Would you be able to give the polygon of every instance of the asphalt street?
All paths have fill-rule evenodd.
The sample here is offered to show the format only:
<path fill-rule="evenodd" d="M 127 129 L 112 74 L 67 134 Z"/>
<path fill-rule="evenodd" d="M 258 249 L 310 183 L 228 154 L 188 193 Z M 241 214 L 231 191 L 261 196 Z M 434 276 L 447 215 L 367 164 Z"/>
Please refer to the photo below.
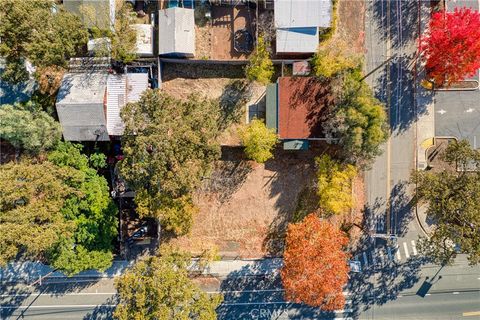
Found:
<path fill-rule="evenodd" d="M 383 147 L 381 155 L 376 158 L 371 168 L 366 174 L 368 216 L 371 230 L 378 233 L 395 234 L 403 237 L 412 226 L 415 232 L 415 225 L 410 223 L 412 219 L 412 210 L 410 203 L 413 193 L 412 187 L 408 185 L 411 173 L 415 166 L 415 123 L 416 109 L 414 96 L 415 64 L 416 43 L 418 10 L 417 1 L 381 1 L 367 1 L 367 10 L 365 30 L 366 34 L 366 70 L 367 74 L 372 70 L 379 69 L 368 76 L 366 80 L 374 90 L 377 97 L 385 104 L 388 114 L 390 129 L 390 137 Z M 389 58 L 393 58 L 389 62 L 385 63 Z"/>
<path fill-rule="evenodd" d="M 0 319 L 36 319 L 40 320 L 55 319 L 111 319 L 113 310 L 116 303 L 116 293 L 113 284 L 113 278 L 101 279 L 94 279 L 74 278 L 67 278 L 47 280 L 40 285 L 31 286 L 19 283 L 0 284 Z"/>
<path fill-rule="evenodd" d="M 347 303 L 344 309 L 328 313 L 299 304 L 285 302 L 278 273 L 248 275 L 233 273 L 222 278 L 216 287 L 208 287 L 206 291 L 224 293 L 225 300 L 217 311 L 220 320 L 243 319 L 301 319 L 305 320 L 344 319 L 480 319 L 480 267 L 468 267 L 465 257 L 459 257 L 455 265 L 446 267 L 432 266 L 415 251 L 414 243 L 422 233 L 416 222 L 411 202 L 413 191 L 407 182 L 415 165 L 416 127 L 415 122 L 417 115 L 424 110 L 415 104 L 415 52 L 418 33 L 418 1 L 387 0 L 368 0 L 365 29 L 366 55 L 366 72 L 383 65 L 365 80 L 375 89 L 376 96 L 386 104 L 392 134 L 387 143 L 382 147 L 383 151 L 366 174 L 368 226 L 373 233 L 397 235 L 399 247 L 389 252 L 387 244 L 383 239 L 366 239 L 364 248 L 357 255 L 361 261 L 365 255 L 367 263 L 362 263 L 362 273 L 353 274 L 345 293 Z M 33 287 L 13 283 L 0 285 L 0 319 L 110 319 L 116 301 L 112 279 L 72 279 L 59 280 Z M 429 2 L 421 2 L 420 12 L 425 12 Z M 383 64 L 391 57 L 390 63 Z"/>

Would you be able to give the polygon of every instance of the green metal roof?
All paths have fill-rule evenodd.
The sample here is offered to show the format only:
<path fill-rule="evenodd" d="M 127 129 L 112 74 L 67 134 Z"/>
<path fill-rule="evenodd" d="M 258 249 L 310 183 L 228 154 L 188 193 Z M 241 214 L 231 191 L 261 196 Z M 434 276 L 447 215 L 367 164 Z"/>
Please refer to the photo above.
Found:
<path fill-rule="evenodd" d="M 268 84 L 266 91 L 266 127 L 275 129 L 278 133 L 278 86 L 275 82 L 275 84 Z"/>

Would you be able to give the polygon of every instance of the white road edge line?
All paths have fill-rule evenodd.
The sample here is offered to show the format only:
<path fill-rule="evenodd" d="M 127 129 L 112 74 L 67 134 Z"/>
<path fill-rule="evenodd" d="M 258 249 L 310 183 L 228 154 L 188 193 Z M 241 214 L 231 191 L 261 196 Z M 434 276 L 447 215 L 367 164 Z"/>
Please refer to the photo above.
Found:
<path fill-rule="evenodd" d="M 403 242 L 404 249 L 407 260 L 410 256 L 410 255 L 408 251 L 408 247 L 406 242 Z"/>
<path fill-rule="evenodd" d="M 0 309 L 32 309 L 51 308 L 60 308 L 58 309 L 65 308 L 87 308 L 108 307 L 115 307 L 118 305 L 111 304 L 105 305 L 107 304 L 102 304 L 98 305 L 41 305 L 21 306 L 15 306 L 9 305 L 5 306 L 0 306 Z"/>
<path fill-rule="evenodd" d="M 118 294 L 116 292 L 100 293 L 93 292 L 89 293 L 45 293 L 31 292 L 33 293 L 25 294 L 0 294 L 0 297 L 28 297 L 33 296 L 31 297 L 42 296 L 52 296 L 56 297 L 56 296 L 60 297 L 65 296 L 73 296 L 94 295 L 114 295 Z"/>

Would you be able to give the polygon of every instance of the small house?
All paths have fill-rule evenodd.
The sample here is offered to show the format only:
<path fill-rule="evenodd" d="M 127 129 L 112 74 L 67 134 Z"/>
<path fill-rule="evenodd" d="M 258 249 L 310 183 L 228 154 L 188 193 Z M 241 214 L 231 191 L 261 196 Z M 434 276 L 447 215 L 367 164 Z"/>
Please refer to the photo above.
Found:
<path fill-rule="evenodd" d="M 317 140 L 326 140 L 323 130 L 322 123 L 324 119 L 324 113 L 332 102 L 331 98 L 326 87 L 316 77 L 280 77 L 276 83 L 267 86 L 266 99 L 266 126 L 274 129 L 284 144 L 284 149 L 295 150 L 308 149 L 310 142 Z"/>
<path fill-rule="evenodd" d="M 195 53 L 195 33 L 194 10 L 187 8 L 173 7 L 159 11 L 159 19 L 158 28 L 159 36 L 158 40 L 159 44 L 159 55 L 178 57 L 193 57 Z"/>
<path fill-rule="evenodd" d="M 274 20 L 276 31 L 276 54 L 304 54 L 316 52 L 319 41 L 319 28 L 328 28 L 331 24 L 332 4 L 330 0 L 275 0 L 274 5 Z"/>
<path fill-rule="evenodd" d="M 57 97 L 56 106 L 65 141 L 108 141 L 112 138 L 123 134 L 124 126 L 120 114 L 121 110 L 126 103 L 138 101 L 142 92 L 148 88 L 148 73 L 114 74 L 101 72 L 91 72 L 69 73 L 65 74 Z"/>

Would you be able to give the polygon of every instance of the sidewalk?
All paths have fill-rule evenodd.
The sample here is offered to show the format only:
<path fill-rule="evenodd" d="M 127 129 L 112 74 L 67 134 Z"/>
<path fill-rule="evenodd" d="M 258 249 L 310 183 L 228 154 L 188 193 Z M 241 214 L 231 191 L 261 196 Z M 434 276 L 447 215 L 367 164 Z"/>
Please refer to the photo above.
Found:
<path fill-rule="evenodd" d="M 275 274 L 279 271 L 283 264 L 283 259 L 279 258 L 264 258 L 266 259 L 244 260 L 225 260 L 212 262 L 202 273 L 204 275 L 209 275 L 217 277 L 237 277 L 261 275 L 271 274 Z M 195 265 L 192 265 L 191 270 L 195 271 Z"/>
<path fill-rule="evenodd" d="M 31 283 L 38 280 L 41 277 L 48 275 L 49 278 L 68 278 L 65 274 L 59 271 L 52 272 L 55 270 L 51 267 L 40 262 L 27 261 L 25 262 L 14 262 L 10 263 L 4 268 L 0 268 L 0 283 L 9 282 L 18 282 Z M 110 268 L 104 272 L 100 272 L 95 270 L 87 270 L 73 276 L 75 278 L 112 278 L 119 275 L 135 261 L 115 260 Z"/>
<path fill-rule="evenodd" d="M 435 135 L 434 108 L 434 91 L 425 89 L 421 86 L 421 82 L 425 77 L 425 71 L 422 63 L 417 64 L 418 70 L 416 77 L 415 90 L 416 88 L 416 108 L 418 116 L 416 128 L 417 134 L 416 133 L 417 166 L 417 170 L 423 170 L 427 168 L 428 163 L 426 155 L 427 150 L 433 143 L 433 139 Z M 431 10 L 429 2 L 421 2 L 421 27 L 420 34 L 423 34 L 424 30 L 425 30 L 430 17 L 430 10 Z"/>
<path fill-rule="evenodd" d="M 244 260 L 232 260 L 214 261 L 201 273 L 204 275 L 211 275 L 216 277 L 237 276 L 249 276 L 271 274 L 278 272 L 284 262 L 281 258 L 265 258 L 267 259 Z M 13 262 L 8 264 L 5 268 L 0 268 L 0 283 L 9 282 L 16 282 L 31 283 L 38 280 L 41 277 L 48 275 L 48 278 L 69 278 L 60 271 L 53 272 L 53 268 L 40 262 Z M 130 266 L 134 263 L 134 261 L 116 260 L 111 267 L 104 272 L 93 270 L 84 271 L 73 276 L 73 278 L 112 278 L 120 275 Z M 191 272 L 198 268 L 194 259 L 190 268 Z"/>
<path fill-rule="evenodd" d="M 427 209 L 427 205 L 425 204 L 423 205 L 417 205 L 415 209 L 416 211 L 416 219 L 419 224 L 419 225 L 422 230 L 423 236 L 425 236 L 429 237 L 432 232 L 435 225 L 435 224 L 430 223 L 426 213 Z"/>

